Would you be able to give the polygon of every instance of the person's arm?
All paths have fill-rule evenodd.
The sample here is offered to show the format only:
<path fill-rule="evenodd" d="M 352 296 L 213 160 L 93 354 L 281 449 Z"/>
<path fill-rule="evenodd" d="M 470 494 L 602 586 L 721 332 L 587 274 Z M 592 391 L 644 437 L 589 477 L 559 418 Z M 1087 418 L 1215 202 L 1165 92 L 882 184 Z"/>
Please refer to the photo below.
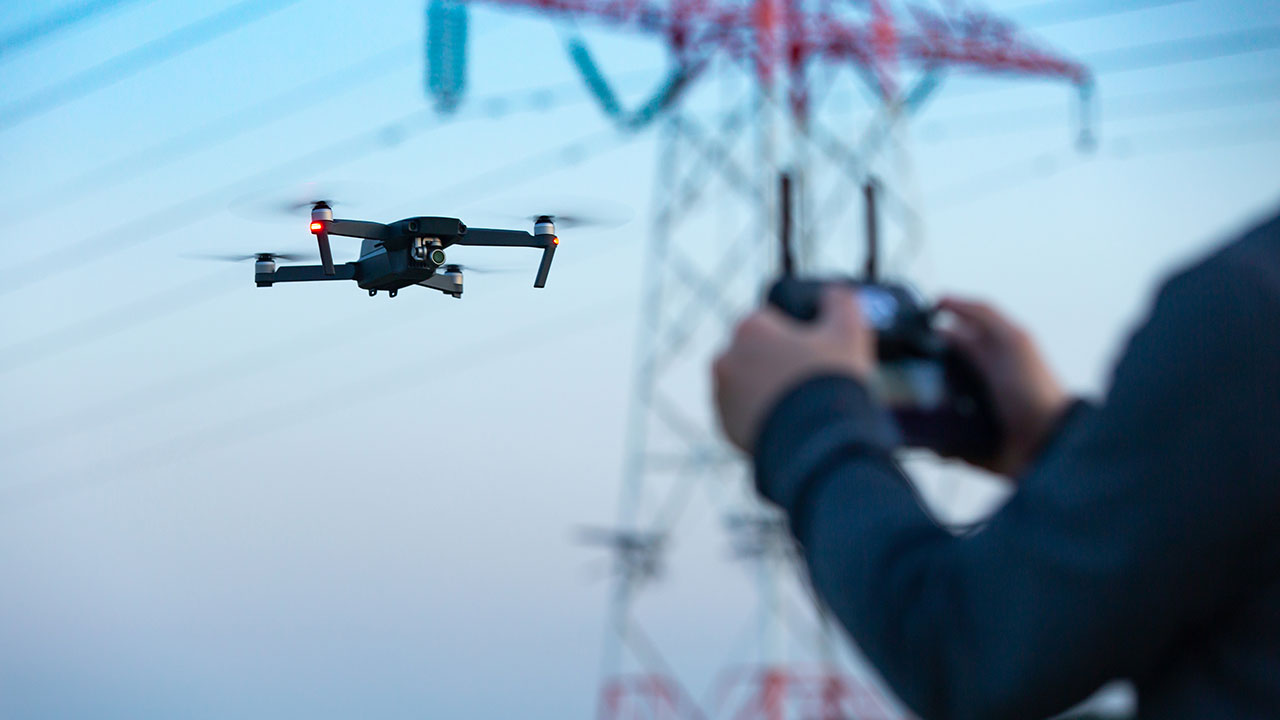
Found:
<path fill-rule="evenodd" d="M 1239 597 L 1258 578 L 1256 544 L 1272 543 L 1280 509 L 1276 439 L 1280 434 L 1280 386 L 1275 365 L 1280 354 L 1280 309 L 1246 274 L 1207 274 L 1201 270 L 1170 283 L 1118 368 L 1106 405 L 1071 421 L 1021 480 L 1020 490 L 979 533 L 957 539 L 933 525 L 888 454 L 879 413 L 858 382 L 845 376 L 813 379 L 786 395 L 770 414 L 755 446 L 759 489 L 789 513 L 816 589 L 904 701 L 926 719 L 1043 717 L 1065 709 L 1111 678 L 1144 676 L 1181 635 Z"/>

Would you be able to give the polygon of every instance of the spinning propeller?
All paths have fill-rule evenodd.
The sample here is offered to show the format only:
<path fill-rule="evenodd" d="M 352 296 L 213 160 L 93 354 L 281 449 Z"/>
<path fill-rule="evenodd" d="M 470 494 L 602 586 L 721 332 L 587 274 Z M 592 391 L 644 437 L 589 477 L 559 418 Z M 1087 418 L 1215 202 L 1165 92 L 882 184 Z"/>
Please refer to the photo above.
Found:
<path fill-rule="evenodd" d="M 530 197 L 526 196 L 505 198 L 497 201 L 497 208 L 549 208 L 554 211 L 535 214 L 516 214 L 499 209 L 484 213 L 511 221 L 537 222 L 540 217 L 547 217 L 560 229 L 580 228 L 613 229 L 625 225 L 635 218 L 635 210 L 625 204 L 602 198 L 586 196 L 574 197 L 557 196 L 551 197 Z M 487 201 L 486 207 L 493 208 Z"/>
<path fill-rule="evenodd" d="M 602 215 L 594 215 L 578 213 L 569 213 L 565 214 L 541 214 L 524 216 L 520 218 L 537 223 L 543 218 L 547 218 L 559 228 L 591 227 L 604 228 L 610 228 L 619 226 L 628 222 L 630 218 L 624 219 L 616 216 Z"/>
<path fill-rule="evenodd" d="M 459 273 L 463 272 L 479 274 L 506 274 L 515 272 L 515 269 L 506 267 L 498 268 L 483 266 L 476 266 L 468 264 L 463 264 L 451 263 L 443 266 L 442 270 L 446 273 Z"/>
<path fill-rule="evenodd" d="M 278 221 L 286 219 L 295 219 L 308 213 L 318 203 L 322 202 L 343 212 L 349 212 L 384 196 L 388 190 L 383 183 L 343 179 L 268 186 L 250 190 L 231 201 L 229 208 L 233 213 L 250 220 L 261 221 Z"/>
<path fill-rule="evenodd" d="M 241 262 L 249 260 L 255 260 L 260 262 L 267 261 L 281 260 L 294 262 L 310 259 L 309 255 L 294 253 L 285 253 L 264 252 L 248 254 L 189 254 L 184 256 L 190 258 L 231 262 Z"/>

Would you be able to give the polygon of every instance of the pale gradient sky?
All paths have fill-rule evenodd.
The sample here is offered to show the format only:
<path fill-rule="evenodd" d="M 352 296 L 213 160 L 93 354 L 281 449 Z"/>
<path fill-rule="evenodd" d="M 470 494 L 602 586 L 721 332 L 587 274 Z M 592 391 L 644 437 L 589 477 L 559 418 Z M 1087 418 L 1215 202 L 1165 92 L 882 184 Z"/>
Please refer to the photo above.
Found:
<path fill-rule="evenodd" d="M 615 512 L 656 145 L 653 132 L 615 142 L 577 81 L 550 22 L 485 6 L 473 11 L 470 98 L 525 95 L 531 87 L 559 87 L 555 108 L 423 127 L 380 145 L 378 128 L 422 109 L 422 3 L 303 0 L 240 30 L 0 132 L 0 194 L 7 236 L 0 280 L 0 717 L 586 717 L 594 710 L 607 584 L 593 574 L 601 555 L 572 544 L 573 527 L 609 524 Z M 1096 393 L 1159 277 L 1280 204 L 1280 51 L 1276 49 L 1098 76 L 1101 148 L 1089 157 L 1074 152 L 1069 90 L 1051 82 L 950 78 L 910 129 L 928 242 L 903 272 L 927 292 L 962 291 L 994 299 L 1030 327 L 1072 389 Z M 456 214 L 472 225 L 498 224 L 566 198 L 595 198 L 634 210 L 635 220 L 609 231 L 566 232 L 547 289 L 533 291 L 534 253 L 459 251 L 450 259 L 517 267 L 515 275 L 469 275 L 463 301 L 406 289 L 394 302 L 339 283 L 255 289 L 251 268 L 184 259 L 186 253 L 310 250 L 303 220 L 264 221 L 245 200 L 263 192 L 286 196 L 308 180 L 350 189 L 354 201 L 339 214 L 388 221 L 416 214 Z M 685 519 L 667 580 L 646 598 L 645 617 L 674 666 L 699 693 L 732 651 L 731 638 L 751 615 L 750 576 L 733 562 L 711 507 L 701 498 Z M 134 2 L 0 60 L 2 107 L 231 3 Z M 1188 1 L 1136 12 L 1035 27 L 1036 38 L 1084 60 L 1110 49 L 1280 23 L 1280 3 Z M 81 174 L 398 46 L 367 78 L 300 112 L 274 117 L 302 96 L 271 102 L 262 126 L 139 176 L 79 183 Z M 644 40 L 591 31 L 605 65 L 638 89 L 663 66 L 660 47 Z M 930 463 L 928 487 L 960 516 L 993 502 L 1000 492 L 989 482 Z M 538 173 L 501 170 L 554 147 L 602 133 L 601 147 L 579 163 Z M 373 151 L 350 163 L 284 165 L 326 144 L 368 133 Z M 5 3 L 0 37 L 51 11 L 44 3 Z M 857 211 L 823 242 L 855 234 Z M 697 383 L 686 400 L 706 412 Z"/>

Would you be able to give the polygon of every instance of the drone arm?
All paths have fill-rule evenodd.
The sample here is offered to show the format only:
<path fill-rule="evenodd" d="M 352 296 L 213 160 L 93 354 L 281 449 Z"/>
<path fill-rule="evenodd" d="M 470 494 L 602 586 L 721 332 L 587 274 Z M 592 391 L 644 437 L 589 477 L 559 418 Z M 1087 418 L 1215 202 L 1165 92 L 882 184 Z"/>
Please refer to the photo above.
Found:
<path fill-rule="evenodd" d="M 554 254 L 559 241 L 557 237 L 553 235 L 550 236 L 540 235 L 536 237 L 546 239 L 543 249 L 543 253 L 535 280 L 534 287 L 539 288 L 545 287 Z"/>
<path fill-rule="evenodd" d="M 259 286 L 269 286 L 275 283 L 338 280 L 352 280 L 357 279 L 357 263 L 345 263 L 335 267 L 333 273 L 328 273 L 322 265 L 304 265 L 282 266 L 269 273 L 255 273 L 255 280 Z"/>
<path fill-rule="evenodd" d="M 469 228 L 466 233 L 454 239 L 451 244 L 474 246 L 526 247 L 542 249 L 543 253 L 533 287 L 541 288 L 545 286 L 559 238 L 553 233 L 531 234 L 525 231 Z M 549 223 L 546 227 L 552 227 Z"/>
<path fill-rule="evenodd" d="M 317 239 L 318 247 L 324 273 L 329 276 L 334 276 L 335 272 L 328 232 L 323 229 L 314 233 Z"/>
<path fill-rule="evenodd" d="M 450 244 L 469 246 L 514 247 L 524 247 L 541 248 L 545 245 L 540 238 L 525 231 L 477 228 L 468 228 L 465 233 L 454 238 Z"/>
<path fill-rule="evenodd" d="M 327 222 L 325 228 L 328 234 L 366 239 L 385 240 L 390 236 L 390 228 L 385 224 L 367 221 L 335 219 Z"/>
<path fill-rule="evenodd" d="M 323 269 L 325 274 L 332 277 L 335 273 L 329 236 L 334 235 L 380 240 L 384 240 L 389 234 L 389 227 L 380 223 L 362 221 L 331 219 L 331 213 L 326 204 L 323 208 L 317 207 L 313 212 L 313 219 L 310 225 L 311 232 L 316 236 Z"/>

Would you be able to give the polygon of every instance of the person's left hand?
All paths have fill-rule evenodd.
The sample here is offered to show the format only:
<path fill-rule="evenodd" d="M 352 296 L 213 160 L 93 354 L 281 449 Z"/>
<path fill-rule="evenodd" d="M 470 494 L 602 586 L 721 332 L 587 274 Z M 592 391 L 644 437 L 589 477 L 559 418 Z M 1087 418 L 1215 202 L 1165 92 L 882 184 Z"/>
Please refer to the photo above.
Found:
<path fill-rule="evenodd" d="M 864 381 L 874 372 L 876 365 L 875 333 L 866 322 L 854 292 L 849 288 L 833 286 L 825 290 L 817 322 L 809 325 L 798 323 L 774 308 L 765 307 L 755 311 L 739 323 L 730 346 L 716 360 L 713 366 L 715 398 L 720 421 L 727 437 L 733 444 L 750 453 L 768 413 L 784 392 L 808 378 L 823 374 L 845 374 Z"/>

